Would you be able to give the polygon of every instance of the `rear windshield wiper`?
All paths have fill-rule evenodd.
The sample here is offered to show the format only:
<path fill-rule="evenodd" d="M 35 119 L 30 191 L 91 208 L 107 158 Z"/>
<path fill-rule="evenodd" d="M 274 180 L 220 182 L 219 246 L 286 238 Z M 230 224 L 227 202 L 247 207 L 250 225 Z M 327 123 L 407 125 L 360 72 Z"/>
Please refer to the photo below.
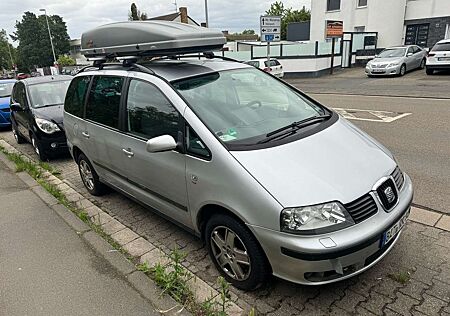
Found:
<path fill-rule="evenodd" d="M 266 138 L 258 142 L 258 144 L 265 143 L 269 142 L 275 139 L 284 137 L 294 133 L 298 130 L 307 126 L 309 126 L 328 119 L 331 117 L 331 113 L 326 115 L 323 115 L 311 117 L 305 119 L 300 121 L 294 122 L 288 125 L 266 134 Z"/>

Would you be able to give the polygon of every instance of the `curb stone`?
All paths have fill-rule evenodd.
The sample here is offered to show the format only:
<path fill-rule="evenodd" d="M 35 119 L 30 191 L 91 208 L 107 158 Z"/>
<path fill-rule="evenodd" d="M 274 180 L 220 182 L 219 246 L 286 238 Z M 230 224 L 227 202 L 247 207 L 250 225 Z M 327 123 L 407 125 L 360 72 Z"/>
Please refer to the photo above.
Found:
<path fill-rule="evenodd" d="M 25 179 L 24 183 L 40 198 L 59 216 L 87 243 L 119 272 L 123 275 L 133 288 L 142 296 L 147 299 L 158 312 L 164 311 L 166 315 L 190 315 L 190 313 L 184 310 L 178 313 L 181 307 L 174 299 L 167 295 L 161 295 L 161 291 L 157 285 L 143 273 L 146 282 L 129 276 L 138 272 L 135 266 L 124 257 L 124 255 L 114 249 L 110 244 L 97 234 L 92 231 L 89 226 L 80 219 L 70 210 L 62 205 L 35 180 L 25 172 L 20 179 Z M 15 165 L 7 162 L 11 162 L 4 154 L 0 152 L 0 159 L 11 171 L 15 172 Z M 55 177 L 48 172 L 47 179 Z M 0 145 L 6 148 L 3 144 L 3 140 L 0 140 Z M 57 203 L 53 203 L 49 197 L 57 201 Z M 8 152 L 13 152 L 11 151 L 7 149 Z M 51 201 L 52 204 L 47 203 Z"/>

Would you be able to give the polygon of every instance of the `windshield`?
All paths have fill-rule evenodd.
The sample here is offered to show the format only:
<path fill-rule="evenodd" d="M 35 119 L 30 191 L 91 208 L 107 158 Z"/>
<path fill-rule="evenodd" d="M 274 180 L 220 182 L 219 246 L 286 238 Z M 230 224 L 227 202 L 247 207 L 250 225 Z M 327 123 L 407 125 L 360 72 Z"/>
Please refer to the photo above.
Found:
<path fill-rule="evenodd" d="M 66 80 L 64 81 L 55 81 L 30 85 L 29 87 L 31 102 L 33 108 L 38 108 L 48 106 L 63 104 L 65 99 L 65 95 L 71 80 Z"/>
<path fill-rule="evenodd" d="M 436 44 L 432 49 L 432 51 L 450 51 L 450 43 L 444 43 L 440 44 Z"/>
<path fill-rule="evenodd" d="M 0 82 L 0 97 L 7 97 L 11 96 L 12 91 L 14 84 L 14 82 L 6 83 L 4 83 Z"/>
<path fill-rule="evenodd" d="M 387 49 L 383 50 L 379 55 L 378 53 L 378 58 L 389 58 L 402 57 L 404 56 L 406 52 L 406 48 L 399 48 L 397 49 Z"/>
<path fill-rule="evenodd" d="M 172 84 L 179 91 L 199 117 L 223 142 L 238 142 L 243 145 L 249 145 L 254 144 L 269 133 L 293 123 L 315 116 L 320 116 L 329 112 L 323 108 L 314 104 L 286 85 L 258 70 L 248 68 L 218 72 L 194 78 L 181 80 Z"/>

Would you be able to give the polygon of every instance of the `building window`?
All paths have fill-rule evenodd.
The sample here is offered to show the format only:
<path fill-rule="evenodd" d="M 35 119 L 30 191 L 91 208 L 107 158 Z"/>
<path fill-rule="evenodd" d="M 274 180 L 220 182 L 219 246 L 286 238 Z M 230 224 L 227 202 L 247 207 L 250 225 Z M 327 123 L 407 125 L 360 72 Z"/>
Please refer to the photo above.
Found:
<path fill-rule="evenodd" d="M 327 11 L 329 11 L 340 10 L 340 6 L 341 0 L 327 0 Z"/>
<path fill-rule="evenodd" d="M 357 4 L 358 7 L 366 7 L 367 5 L 367 0 L 357 0 L 358 3 Z"/>
<path fill-rule="evenodd" d="M 450 39 L 450 24 L 447 24 L 446 27 L 445 39 Z"/>

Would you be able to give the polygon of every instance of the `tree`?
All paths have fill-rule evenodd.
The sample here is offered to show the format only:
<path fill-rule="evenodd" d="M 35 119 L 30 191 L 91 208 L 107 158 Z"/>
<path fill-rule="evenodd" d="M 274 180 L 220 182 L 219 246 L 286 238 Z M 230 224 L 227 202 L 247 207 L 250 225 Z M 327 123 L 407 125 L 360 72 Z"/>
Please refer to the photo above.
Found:
<path fill-rule="evenodd" d="M 278 2 L 272 3 L 270 9 L 266 11 L 267 15 L 277 16 L 281 16 L 281 40 L 285 40 L 287 36 L 287 25 L 290 23 L 296 22 L 309 21 L 311 16 L 310 11 L 304 7 L 300 10 L 294 10 L 291 8 L 286 9 L 281 1 L 276 1 Z"/>
<path fill-rule="evenodd" d="M 18 60 L 19 68 L 26 71 L 30 71 L 37 66 L 49 66 L 54 63 L 45 14 L 38 17 L 33 12 L 25 12 L 21 21 L 17 21 L 15 26 L 16 30 L 11 36 L 12 40 L 20 42 L 17 48 L 18 56 Z M 52 36 L 55 53 L 56 56 L 62 55 L 68 53 L 70 47 L 66 24 L 60 16 L 56 15 L 48 16 L 49 26 Z"/>
<path fill-rule="evenodd" d="M 148 14 L 137 9 L 137 7 L 135 3 L 132 3 L 131 6 L 129 14 L 129 20 L 132 21 L 147 20 L 148 16 L 146 15 Z"/>
<path fill-rule="evenodd" d="M 58 58 L 58 65 L 63 66 L 61 67 L 68 66 L 74 66 L 76 63 L 76 61 L 71 57 L 67 55 L 60 55 Z"/>
<path fill-rule="evenodd" d="M 255 31 L 250 29 L 246 30 L 245 30 L 241 33 L 244 35 L 254 35 L 255 33 Z"/>
<path fill-rule="evenodd" d="M 0 70 L 5 69 L 11 70 L 13 67 L 13 63 L 15 62 L 16 50 L 8 41 L 7 35 L 6 31 L 4 29 L 0 30 Z"/>

